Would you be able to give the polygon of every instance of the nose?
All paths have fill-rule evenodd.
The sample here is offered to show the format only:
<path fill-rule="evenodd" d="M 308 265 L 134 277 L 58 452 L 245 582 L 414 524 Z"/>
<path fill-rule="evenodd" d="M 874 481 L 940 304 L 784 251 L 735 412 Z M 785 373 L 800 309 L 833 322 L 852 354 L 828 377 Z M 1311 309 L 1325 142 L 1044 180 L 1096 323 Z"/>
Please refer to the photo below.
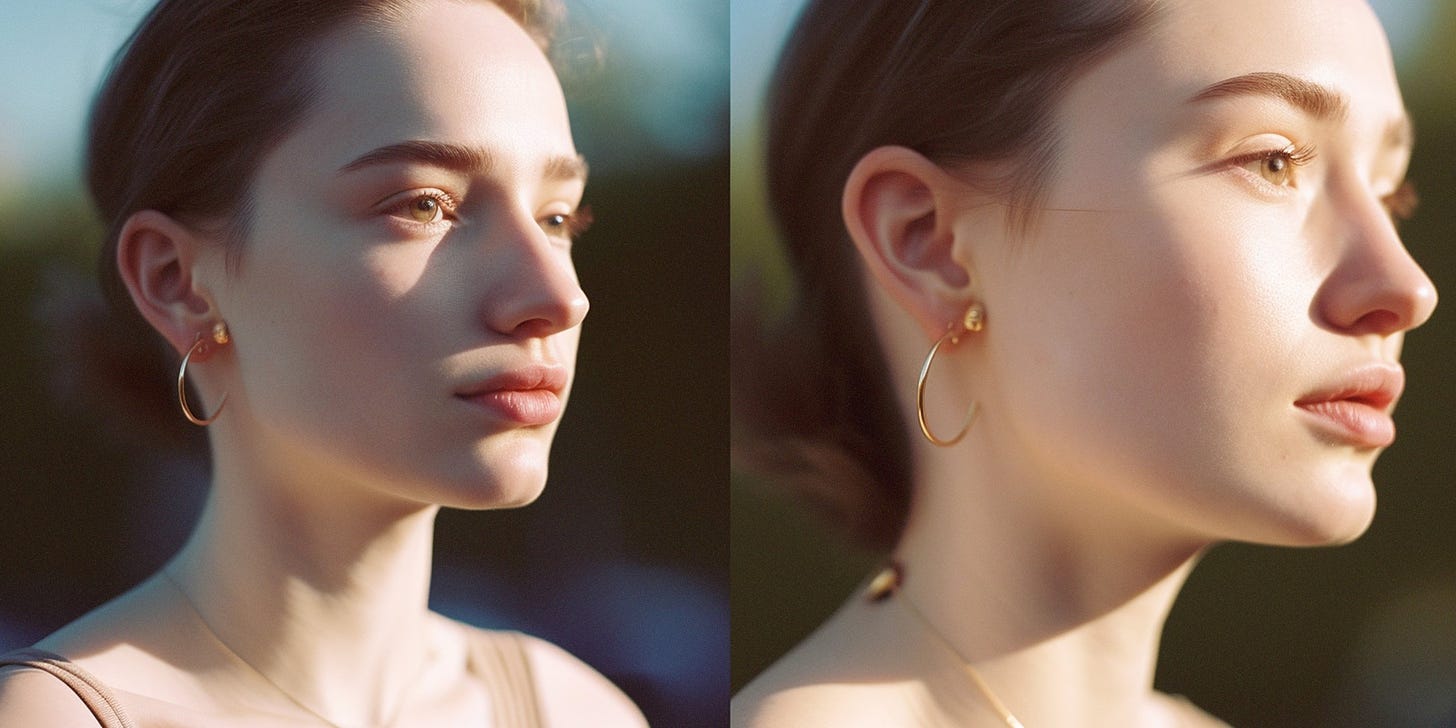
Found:
<path fill-rule="evenodd" d="M 1328 326 L 1343 332 L 1387 336 L 1415 328 L 1429 319 L 1437 303 L 1436 287 L 1404 246 L 1387 211 L 1375 196 L 1367 192 L 1347 198 L 1352 201 L 1338 217 L 1337 228 L 1343 232 L 1337 236 L 1342 246 L 1339 262 L 1322 286 L 1317 299 L 1317 312 Z"/>
<path fill-rule="evenodd" d="M 496 332 L 518 338 L 545 337 L 580 325 L 589 310 L 589 302 L 579 283 L 568 246 L 546 234 L 529 215 L 520 215 L 519 219 L 506 222 L 496 238 L 501 244 L 489 246 L 487 266 L 493 271 L 480 301 L 483 322 Z"/>

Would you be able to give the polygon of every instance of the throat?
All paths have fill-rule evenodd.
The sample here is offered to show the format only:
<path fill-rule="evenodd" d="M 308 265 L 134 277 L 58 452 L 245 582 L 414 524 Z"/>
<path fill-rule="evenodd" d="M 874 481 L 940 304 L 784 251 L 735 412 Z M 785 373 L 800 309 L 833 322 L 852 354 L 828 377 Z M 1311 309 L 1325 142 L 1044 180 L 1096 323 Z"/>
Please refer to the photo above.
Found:
<path fill-rule="evenodd" d="M 215 641 L 217 656 L 262 700 L 271 689 L 288 703 L 330 723 L 382 725 L 401 705 L 430 656 L 434 620 L 427 607 L 435 509 L 423 510 L 390 520 L 361 521 L 339 510 L 309 509 L 306 504 L 284 504 L 275 494 L 260 495 L 257 488 L 224 487 L 218 484 L 190 540 L 162 573 L 195 615 L 202 638 Z"/>

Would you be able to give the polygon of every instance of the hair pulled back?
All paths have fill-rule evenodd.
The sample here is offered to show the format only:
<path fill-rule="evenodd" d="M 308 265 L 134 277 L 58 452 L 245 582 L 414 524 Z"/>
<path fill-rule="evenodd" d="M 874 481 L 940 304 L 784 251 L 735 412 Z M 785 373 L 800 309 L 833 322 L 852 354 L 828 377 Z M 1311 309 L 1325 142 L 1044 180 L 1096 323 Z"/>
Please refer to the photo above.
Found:
<path fill-rule="evenodd" d="M 129 216 L 150 208 L 221 235 L 230 266 L 239 260 L 249 224 L 250 186 L 261 160 L 300 122 L 316 93 L 314 54 L 323 39 L 350 23 L 385 21 L 407 9 L 415 0 L 160 0 L 118 52 L 94 102 L 89 121 L 86 163 L 87 184 L 105 230 L 98 266 L 102 291 L 111 311 L 74 301 L 50 302 L 65 324 L 90 331 L 58 333 L 70 350 L 61 356 L 84 362 L 62 388 L 107 394 L 121 409 L 164 432 L 176 430 L 179 420 L 167 396 L 166 371 L 173 355 L 135 309 L 119 274 L 117 255 L 119 235 Z M 545 50 L 564 13 L 560 0 L 490 0 L 518 22 Z M 75 298 L 76 291 L 60 291 L 59 296 Z"/>
<path fill-rule="evenodd" d="M 791 314 L 769 333 L 752 332 L 758 324 L 736 327 L 735 336 L 749 330 L 756 343 L 735 342 L 735 406 L 741 432 L 735 432 L 735 455 L 746 466 L 786 478 L 863 544 L 886 549 L 898 541 L 908 511 L 913 473 L 909 429 L 901 416 L 869 311 L 862 270 L 841 218 L 840 201 L 847 175 L 862 156 L 879 146 L 903 145 L 946 167 L 982 164 L 1008 170 L 1003 177 L 976 181 L 1007 200 L 1009 224 L 1027 224 L 1056 158 L 1055 105 L 1077 75 L 1151 23 L 1155 0 L 810 0 L 780 59 L 768 102 L 766 160 L 769 201 L 794 278 L 796 297 Z"/>
<path fill-rule="evenodd" d="M 248 189 L 261 159 L 299 122 L 314 92 L 312 53 L 322 38 L 350 21 L 386 19 L 411 4 L 405 0 L 161 0 L 123 46 L 96 99 L 90 116 L 86 180 L 107 232 L 100 257 L 103 287 L 120 310 L 134 311 L 116 269 L 116 248 L 121 227 L 137 210 L 154 209 L 196 225 L 220 221 L 227 225 L 229 245 L 239 246 L 245 232 Z M 558 3 L 540 0 L 497 0 L 497 4 L 520 23 L 545 48 L 560 12 Z"/>

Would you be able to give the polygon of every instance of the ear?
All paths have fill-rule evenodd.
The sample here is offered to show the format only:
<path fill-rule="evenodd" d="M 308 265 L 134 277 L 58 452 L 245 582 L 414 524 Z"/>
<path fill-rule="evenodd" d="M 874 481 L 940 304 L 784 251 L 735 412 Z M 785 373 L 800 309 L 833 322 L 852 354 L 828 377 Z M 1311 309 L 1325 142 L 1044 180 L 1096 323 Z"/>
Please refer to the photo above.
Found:
<path fill-rule="evenodd" d="M 850 174 L 843 193 L 842 212 L 849 233 L 874 279 L 933 337 L 943 334 L 948 323 L 959 320 L 971 300 L 971 286 L 974 278 L 965 241 L 957 241 L 955 219 L 968 187 L 916 151 L 901 147 L 879 147 L 861 158 Z"/>
<path fill-rule="evenodd" d="M 181 353 L 191 347 L 198 333 L 208 331 L 214 322 L 221 319 L 209 293 L 196 276 L 202 246 L 208 244 L 195 231 L 164 213 L 150 209 L 131 214 L 121 230 L 116 252 L 120 275 L 141 315 Z"/>

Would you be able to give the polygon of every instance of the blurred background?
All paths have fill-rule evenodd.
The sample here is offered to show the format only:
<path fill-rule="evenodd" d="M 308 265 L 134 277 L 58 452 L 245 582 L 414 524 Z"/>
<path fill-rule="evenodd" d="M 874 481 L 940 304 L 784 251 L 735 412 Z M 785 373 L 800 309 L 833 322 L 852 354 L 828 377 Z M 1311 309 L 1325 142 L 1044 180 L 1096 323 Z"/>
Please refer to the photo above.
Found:
<path fill-rule="evenodd" d="M 439 518 L 432 607 L 479 626 L 517 628 L 555 641 L 607 674 L 639 703 L 654 726 L 727 726 L 728 683 L 727 368 L 725 341 L 728 293 L 728 14 L 726 0 L 567 0 L 579 35 L 564 40 L 603 47 L 604 63 L 573 66 L 564 73 L 577 145 L 593 166 L 586 198 L 598 222 L 575 248 L 579 273 L 594 306 L 584 331 L 572 401 L 555 443 L 550 483 L 539 501 L 524 509 L 491 513 L 443 512 Z M 52 0 L 0 5 L 0 310 L 0 651 L 29 644 L 148 576 L 183 542 L 204 496 L 208 465 L 195 454 L 203 432 L 183 429 L 181 444 L 145 439 L 80 404 L 57 398 L 69 342 L 47 340 L 48 321 L 67 314 L 43 305 L 43 289 L 91 284 L 100 232 L 81 185 L 82 125 L 89 101 L 112 55 L 152 3 L 148 0 Z M 171 398 L 164 373 L 156 397 Z"/>
<path fill-rule="evenodd" d="M 1428 324 L 1408 337 L 1403 358 L 1409 381 L 1397 418 L 1402 435 L 1375 467 L 1380 503 L 1373 527 L 1354 544 L 1340 548 L 1304 550 L 1228 545 L 1215 548 L 1194 572 L 1167 623 L 1157 678 L 1159 689 L 1183 695 L 1235 726 L 1456 726 L 1456 450 L 1452 446 L 1452 413 L 1456 408 L 1452 361 L 1456 359 L 1456 312 L 1449 300 L 1456 286 L 1456 71 L 1450 40 L 1456 36 L 1456 3 L 1451 0 L 1371 0 L 1391 38 L 1407 105 L 1414 118 L 1418 141 L 1410 175 L 1423 198 L 1417 217 L 1402 228 L 1407 246 L 1449 299 Z M 828 616 L 876 565 L 880 555 L 856 551 L 774 484 L 735 474 L 732 480 L 732 685 L 736 691 Z M 736 287 L 751 276 L 762 279 L 762 290 L 784 296 L 786 277 L 767 215 L 761 182 L 762 97 L 780 46 L 803 0 L 732 0 L 730 13 L 732 69 L 732 262 Z"/>

